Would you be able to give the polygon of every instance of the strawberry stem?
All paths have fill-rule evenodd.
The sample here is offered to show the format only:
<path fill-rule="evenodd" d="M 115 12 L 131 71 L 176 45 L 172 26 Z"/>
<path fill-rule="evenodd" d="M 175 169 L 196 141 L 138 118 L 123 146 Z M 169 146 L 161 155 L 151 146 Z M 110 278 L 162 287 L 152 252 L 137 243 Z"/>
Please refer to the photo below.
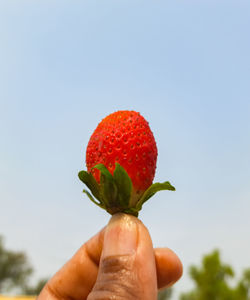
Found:
<path fill-rule="evenodd" d="M 137 199 L 134 199 L 133 186 L 132 182 L 126 171 L 120 164 L 116 163 L 113 177 L 109 171 L 103 164 L 99 164 L 94 167 L 95 169 L 99 170 L 101 174 L 100 179 L 100 183 L 97 183 L 95 179 L 92 174 L 85 171 L 80 171 L 78 175 L 80 180 L 88 187 L 91 193 L 86 190 L 83 191 L 93 203 L 104 209 L 112 215 L 119 212 L 127 213 L 133 215 L 137 217 L 139 212 L 142 208 L 143 204 L 159 191 L 164 190 L 169 190 L 173 191 L 176 189 L 167 181 L 163 183 L 155 183 L 150 186 L 142 195 L 139 195 Z M 98 201 L 98 202 L 93 198 L 95 197 Z"/>

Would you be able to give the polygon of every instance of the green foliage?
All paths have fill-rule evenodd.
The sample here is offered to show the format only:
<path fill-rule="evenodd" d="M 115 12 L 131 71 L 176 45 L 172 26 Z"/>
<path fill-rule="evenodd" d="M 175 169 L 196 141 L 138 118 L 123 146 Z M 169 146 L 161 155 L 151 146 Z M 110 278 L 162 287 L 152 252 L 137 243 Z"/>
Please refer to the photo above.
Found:
<path fill-rule="evenodd" d="M 18 287 L 22 288 L 25 284 L 29 277 L 32 272 L 32 269 L 29 264 L 26 254 L 22 252 L 16 252 L 5 249 L 3 243 L 3 239 L 0 235 L 0 292 L 8 291 L 14 287 Z"/>
<path fill-rule="evenodd" d="M 6 249 L 3 242 L 3 237 L 0 236 L 0 293 L 4 293 L 13 290 L 18 291 L 21 293 L 29 295 L 38 295 L 42 288 L 45 284 L 47 280 L 45 279 L 40 280 L 34 287 L 30 287 L 28 283 L 31 273 L 32 275 L 33 270 L 28 261 L 27 255 L 23 252 L 17 252 Z"/>
<path fill-rule="evenodd" d="M 242 278 L 239 282 L 235 288 L 230 285 L 229 279 L 234 277 L 234 273 L 232 268 L 228 265 L 221 262 L 219 251 L 215 249 L 215 251 L 208 255 L 204 256 L 201 267 L 191 266 L 190 271 L 190 275 L 195 284 L 195 288 L 193 291 L 181 295 L 180 300 L 250 300 L 250 269 L 245 271 Z"/>
<path fill-rule="evenodd" d="M 246 269 L 243 273 L 242 279 L 239 282 L 235 290 L 235 299 L 245 300 L 249 300 L 250 298 L 250 268 L 248 269 Z"/>

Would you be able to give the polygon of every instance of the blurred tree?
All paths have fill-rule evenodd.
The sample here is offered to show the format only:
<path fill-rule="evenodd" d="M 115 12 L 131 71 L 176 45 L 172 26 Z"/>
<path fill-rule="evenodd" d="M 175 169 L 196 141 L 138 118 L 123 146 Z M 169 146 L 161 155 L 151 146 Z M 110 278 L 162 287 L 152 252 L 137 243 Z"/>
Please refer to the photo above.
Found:
<path fill-rule="evenodd" d="M 7 292 L 13 289 L 18 292 L 28 295 L 38 295 L 43 287 L 47 281 L 47 279 L 43 279 L 39 280 L 35 286 L 30 286 L 28 282 L 31 274 L 32 274 L 33 270 L 28 261 L 27 255 L 23 252 L 17 252 L 8 250 L 4 246 L 3 238 L 0 234 L 0 293 Z"/>
<path fill-rule="evenodd" d="M 242 279 L 241 279 L 236 287 L 235 292 L 235 299 L 246 300 L 250 300 L 250 268 L 246 270 L 245 270 L 243 274 Z"/>
<path fill-rule="evenodd" d="M 166 300 L 171 299 L 172 291 L 172 289 L 170 288 L 165 288 L 167 289 L 160 290 L 158 293 L 158 300 Z"/>
<path fill-rule="evenodd" d="M 194 290 L 188 293 L 185 293 L 180 296 L 180 300 L 250 300 L 250 269 L 245 271 L 242 278 L 236 286 L 235 288 L 230 286 L 229 281 L 234 275 L 232 268 L 228 265 L 221 262 L 219 251 L 215 249 L 215 251 L 208 255 L 204 256 L 201 267 L 191 266 L 190 271 L 190 275 L 193 280 L 195 284 Z"/>
<path fill-rule="evenodd" d="M 22 252 L 16 252 L 8 250 L 4 247 L 3 239 L 0 235 L 0 291 L 1 293 L 17 287 L 22 288 L 26 283 L 29 277 L 33 270 L 29 264 L 26 254 Z"/>

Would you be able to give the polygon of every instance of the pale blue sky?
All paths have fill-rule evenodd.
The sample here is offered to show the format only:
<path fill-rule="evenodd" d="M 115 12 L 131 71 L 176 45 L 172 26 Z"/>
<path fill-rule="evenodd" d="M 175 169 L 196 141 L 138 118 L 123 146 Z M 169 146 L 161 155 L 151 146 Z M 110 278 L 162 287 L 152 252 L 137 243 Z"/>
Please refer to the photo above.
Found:
<path fill-rule="evenodd" d="M 80 245 L 108 222 L 109 216 L 91 203 L 81 192 L 83 187 L 77 177 L 78 171 L 85 168 L 85 151 L 88 139 L 100 120 L 106 115 L 118 109 L 133 109 L 141 112 L 149 122 L 157 141 L 159 154 L 155 181 L 170 180 L 176 187 L 176 192 L 161 192 L 145 206 L 140 216 L 151 232 L 155 246 L 169 246 L 182 258 L 185 270 L 183 278 L 176 287 L 176 291 L 190 288 L 187 272 L 188 265 L 199 262 L 202 255 L 217 247 L 222 250 L 223 258 L 233 265 L 239 273 L 242 268 L 250 265 L 250 217 L 250 34 L 250 2 L 238 0 L 168 1 L 24 1 L 1 0 L 0 5 L 0 214 L 0 233 L 6 237 L 6 244 L 14 249 L 26 250 L 36 270 L 36 278 L 52 274 L 69 258 Z"/>

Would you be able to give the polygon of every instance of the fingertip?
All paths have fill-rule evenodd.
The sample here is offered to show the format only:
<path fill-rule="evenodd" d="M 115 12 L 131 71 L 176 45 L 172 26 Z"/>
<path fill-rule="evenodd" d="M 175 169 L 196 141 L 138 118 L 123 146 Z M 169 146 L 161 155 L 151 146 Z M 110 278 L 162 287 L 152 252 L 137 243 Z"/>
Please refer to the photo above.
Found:
<path fill-rule="evenodd" d="M 183 266 L 181 261 L 177 255 L 171 250 L 167 248 L 156 248 L 155 251 L 156 264 L 157 276 L 158 288 L 168 287 L 172 285 L 181 278 L 181 277 L 183 273 Z"/>

